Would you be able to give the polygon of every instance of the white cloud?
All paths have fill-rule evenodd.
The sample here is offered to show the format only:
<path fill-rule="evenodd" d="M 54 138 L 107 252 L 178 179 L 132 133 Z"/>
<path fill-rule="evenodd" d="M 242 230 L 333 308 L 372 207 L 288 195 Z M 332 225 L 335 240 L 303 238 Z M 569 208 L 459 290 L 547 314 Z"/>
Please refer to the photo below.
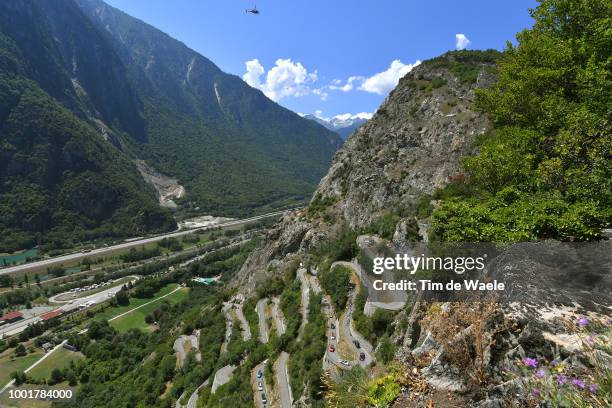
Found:
<path fill-rule="evenodd" d="M 325 88 L 316 88 L 318 89 L 313 89 L 312 92 L 315 95 L 319 96 L 321 100 L 326 101 L 328 97 L 328 93 L 325 90 Z"/>
<path fill-rule="evenodd" d="M 399 80 L 414 68 L 420 64 L 419 59 L 413 64 L 405 64 L 398 60 L 394 60 L 388 69 L 382 72 L 376 74 L 364 80 L 358 89 L 364 91 L 383 95 L 390 91 L 398 84 Z"/>
<path fill-rule="evenodd" d="M 460 34 L 455 34 L 456 40 L 456 49 L 458 50 L 462 50 L 466 48 L 470 45 L 471 41 L 464 35 L 466 34 L 458 33 Z"/>
<path fill-rule="evenodd" d="M 336 90 L 344 92 L 348 92 L 354 89 L 355 82 L 362 82 L 366 79 L 361 76 L 350 76 L 344 85 L 342 85 L 342 81 L 337 79 L 333 81 L 331 85 L 327 86 L 331 90 Z"/>
<path fill-rule="evenodd" d="M 350 76 L 343 85 L 341 80 L 335 79 L 327 88 L 333 91 L 349 92 L 355 89 L 371 93 L 383 95 L 389 92 L 398 84 L 399 80 L 416 66 L 420 64 L 419 59 L 413 64 L 405 64 L 398 60 L 394 60 L 390 65 L 388 69 L 382 72 L 373 75 L 369 77 L 361 76 Z"/>
<path fill-rule="evenodd" d="M 310 86 L 318 80 L 318 74 L 316 70 L 310 72 L 299 62 L 294 62 L 290 59 L 279 59 L 275 62 L 275 66 L 268 70 L 263 83 L 261 78 L 265 73 L 265 69 L 257 58 L 246 62 L 246 72 L 243 76 L 244 81 L 253 87 L 259 89 L 272 100 L 277 101 L 289 96 L 298 97 L 310 94 L 315 94 L 325 101 L 327 94 L 323 88 L 314 89 Z"/>
<path fill-rule="evenodd" d="M 332 118 L 337 120 L 344 121 L 358 119 L 364 119 L 368 120 L 372 118 L 373 114 L 371 113 L 363 112 L 362 112 L 354 114 L 348 113 L 336 115 Z"/>

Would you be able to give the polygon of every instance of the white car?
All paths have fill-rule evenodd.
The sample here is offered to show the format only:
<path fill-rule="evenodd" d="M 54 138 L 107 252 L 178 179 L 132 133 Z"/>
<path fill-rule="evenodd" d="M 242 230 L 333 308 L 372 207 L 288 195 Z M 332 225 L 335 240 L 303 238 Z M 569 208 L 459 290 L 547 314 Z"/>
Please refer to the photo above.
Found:
<path fill-rule="evenodd" d="M 341 360 L 340 363 L 346 366 L 350 366 L 350 363 L 346 360 Z"/>
<path fill-rule="evenodd" d="M 259 391 L 263 391 L 263 385 L 261 381 L 259 382 L 258 383 L 258 389 Z"/>

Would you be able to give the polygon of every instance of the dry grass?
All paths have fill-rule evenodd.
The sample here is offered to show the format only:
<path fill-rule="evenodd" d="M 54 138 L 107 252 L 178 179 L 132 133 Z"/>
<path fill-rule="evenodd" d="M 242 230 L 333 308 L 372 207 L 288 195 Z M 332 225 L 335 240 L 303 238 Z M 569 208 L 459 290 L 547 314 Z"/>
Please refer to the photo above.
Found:
<path fill-rule="evenodd" d="M 477 388 L 488 382 L 489 377 L 487 369 L 490 357 L 489 352 L 490 346 L 494 344 L 494 338 L 496 333 L 507 329 L 507 324 L 502 319 L 503 315 L 497 303 L 485 302 L 471 302 L 461 303 L 447 303 L 444 308 L 437 304 L 432 305 L 423 320 L 422 324 L 425 329 L 430 331 L 437 343 L 443 347 L 445 360 L 462 370 L 467 377 L 471 386 Z"/>

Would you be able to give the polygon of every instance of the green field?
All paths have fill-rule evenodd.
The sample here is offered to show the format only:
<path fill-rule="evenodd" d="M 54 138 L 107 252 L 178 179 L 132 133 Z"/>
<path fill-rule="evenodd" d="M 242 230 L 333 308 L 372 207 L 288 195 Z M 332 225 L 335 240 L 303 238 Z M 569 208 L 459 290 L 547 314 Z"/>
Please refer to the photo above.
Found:
<path fill-rule="evenodd" d="M 42 380 L 50 378 L 52 370 L 56 368 L 63 369 L 64 367 L 68 367 L 71 361 L 75 362 L 84 358 L 83 354 L 79 352 L 73 352 L 62 347 L 56 350 L 43 361 L 29 372 L 28 375 L 36 379 Z"/>
<path fill-rule="evenodd" d="M 145 316 L 157 308 L 160 302 L 166 301 L 172 304 L 178 303 L 187 297 L 187 289 L 182 289 L 164 298 L 159 302 L 155 302 L 142 307 L 111 322 L 111 326 L 121 332 L 126 331 L 133 328 L 137 328 L 143 330 L 149 330 L 150 326 L 145 321 Z"/>
<path fill-rule="evenodd" d="M 146 330 L 148 326 L 144 321 L 144 317 L 158 306 L 157 300 L 173 291 L 178 286 L 175 284 L 169 284 L 161 289 L 151 298 L 137 298 L 131 297 L 129 300 L 129 305 L 112 307 L 108 308 L 103 311 L 96 314 L 93 318 L 95 320 L 100 320 L 104 319 L 109 320 L 133 309 L 153 301 L 152 303 L 133 311 L 128 314 L 110 322 L 113 327 L 120 331 L 125 331 L 131 328 L 138 328 Z M 176 303 L 186 298 L 187 294 L 187 288 L 176 292 L 160 300 L 162 301 L 166 300 L 171 303 Z M 90 320 L 87 320 L 82 326 L 83 328 L 87 326 Z"/>
<path fill-rule="evenodd" d="M 0 354 L 0 388 L 10 381 L 12 373 L 16 371 L 23 371 L 39 359 L 44 353 L 38 350 L 33 353 L 13 359 L 14 353 L 14 349 L 10 349 Z"/>

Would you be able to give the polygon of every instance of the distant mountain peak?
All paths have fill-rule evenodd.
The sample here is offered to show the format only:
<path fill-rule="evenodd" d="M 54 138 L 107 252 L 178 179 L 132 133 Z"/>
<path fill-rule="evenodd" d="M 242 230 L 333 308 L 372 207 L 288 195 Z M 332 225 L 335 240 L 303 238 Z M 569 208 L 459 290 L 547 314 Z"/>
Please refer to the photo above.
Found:
<path fill-rule="evenodd" d="M 347 113 L 334 116 L 330 118 L 321 117 L 320 113 L 302 115 L 304 118 L 312 120 L 339 134 L 342 139 L 345 140 L 360 126 L 373 116 L 371 114 L 363 112 L 356 114 Z"/>

